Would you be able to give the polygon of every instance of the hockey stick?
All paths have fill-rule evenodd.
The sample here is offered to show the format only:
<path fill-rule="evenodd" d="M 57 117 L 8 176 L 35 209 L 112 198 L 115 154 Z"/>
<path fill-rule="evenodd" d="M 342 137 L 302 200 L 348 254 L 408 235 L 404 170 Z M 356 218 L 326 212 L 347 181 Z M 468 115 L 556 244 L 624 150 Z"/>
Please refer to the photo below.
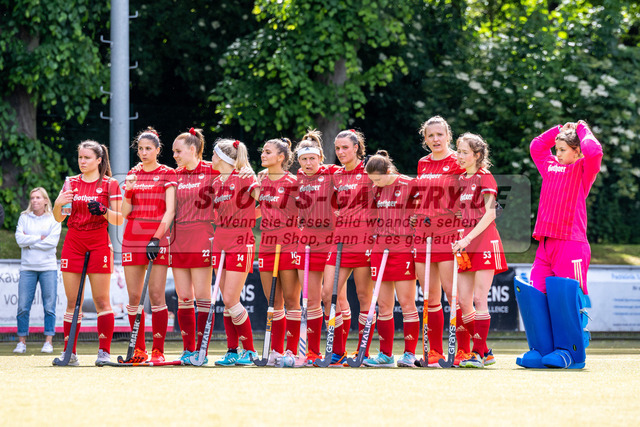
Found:
<path fill-rule="evenodd" d="M 327 326 L 326 350 L 324 359 L 319 358 L 315 360 L 314 365 L 320 367 L 327 367 L 331 362 L 333 351 L 333 345 L 335 329 L 336 308 L 339 276 L 343 243 L 337 243 L 336 265 L 335 268 L 331 304 L 329 320 Z"/>
<path fill-rule="evenodd" d="M 218 273 L 215 278 L 215 282 L 211 299 L 211 303 L 206 322 L 200 347 L 199 352 L 190 356 L 190 361 L 193 366 L 202 366 L 206 357 L 210 339 L 211 330 L 213 326 L 214 320 L 215 307 L 218 296 L 221 277 L 223 273 L 225 258 L 225 250 L 221 251 Z"/>
<path fill-rule="evenodd" d="M 428 339 L 428 308 L 429 288 L 430 274 L 431 252 L 431 248 L 432 238 L 428 236 L 427 240 L 424 281 L 423 286 L 423 358 L 414 362 L 417 367 L 428 367 L 428 348 L 429 344 Z"/>
<path fill-rule="evenodd" d="M 53 361 L 53 365 L 58 366 L 67 366 L 72 354 L 76 339 L 76 331 L 78 326 L 79 314 L 82 301 L 84 285 L 90 256 L 90 252 L 88 250 L 85 254 L 84 263 L 75 306 L 68 340 L 66 349 L 62 358 L 55 358 Z"/>
<path fill-rule="evenodd" d="M 174 360 L 176 361 L 152 362 L 143 362 L 139 363 L 129 362 L 120 363 L 108 362 L 104 362 L 98 365 L 100 367 L 104 366 L 115 367 L 150 367 L 173 366 L 180 366 L 185 364 L 180 360 Z"/>
<path fill-rule="evenodd" d="M 448 346 L 448 355 L 447 360 L 441 359 L 438 362 L 441 368 L 450 368 L 454 366 L 456 347 L 456 331 L 457 295 L 458 265 L 458 260 L 457 255 L 454 258 L 453 282 L 451 294 L 452 298 L 450 302 L 450 320 Z"/>
<path fill-rule="evenodd" d="M 120 355 L 117 359 L 118 363 L 130 363 L 133 356 L 140 326 L 141 318 L 143 312 L 150 275 L 153 265 L 153 260 L 149 260 L 141 296 L 140 298 L 136 316 L 132 329 L 126 357 L 124 360 Z M 143 335 L 144 331 L 142 331 Z"/>
<path fill-rule="evenodd" d="M 302 299 L 302 306 L 299 343 L 298 348 L 298 354 L 294 366 L 299 367 L 306 361 L 307 339 L 307 318 L 308 296 L 308 287 L 310 255 L 310 247 L 308 244 L 305 248 L 305 260 Z"/>
<path fill-rule="evenodd" d="M 274 267 L 273 271 L 271 289 L 269 297 L 269 304 L 267 314 L 266 328 L 262 355 L 262 359 L 254 359 L 253 361 L 256 366 L 266 366 L 268 360 L 268 356 L 271 343 L 271 336 L 273 317 L 275 298 L 279 264 L 281 246 L 279 243 L 276 248 Z"/>
<path fill-rule="evenodd" d="M 385 248 L 379 270 L 374 290 L 370 307 L 368 313 L 366 322 L 363 330 L 362 337 L 356 359 L 348 358 L 346 363 L 351 367 L 360 367 L 364 359 L 368 343 L 374 316 L 376 309 L 376 304 L 381 286 L 382 280 L 388 257 L 389 250 Z"/>

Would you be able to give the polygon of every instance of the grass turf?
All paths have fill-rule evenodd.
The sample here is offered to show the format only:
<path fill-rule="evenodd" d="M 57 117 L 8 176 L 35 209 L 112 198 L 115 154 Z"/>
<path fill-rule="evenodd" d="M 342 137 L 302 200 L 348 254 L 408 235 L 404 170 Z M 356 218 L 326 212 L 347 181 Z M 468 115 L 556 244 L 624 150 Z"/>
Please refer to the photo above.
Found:
<path fill-rule="evenodd" d="M 102 424 L 126 423 L 132 425 L 181 425 L 188 423 L 215 425 L 318 425 L 323 424 L 356 425 L 424 424 L 429 422 L 483 425 L 606 424 L 633 425 L 640 409 L 632 390 L 640 390 L 640 341 L 628 341 L 607 341 L 594 341 L 589 349 L 586 369 L 561 371 L 520 369 L 515 364 L 515 356 L 525 350 L 526 342 L 501 340 L 493 343 L 497 364 L 484 370 L 462 369 L 430 369 L 312 368 L 290 369 L 264 368 L 214 368 L 213 361 L 224 354 L 223 342 L 214 342 L 208 367 L 104 368 L 93 367 L 97 343 L 81 343 L 79 350 L 81 367 L 52 367 L 51 362 L 56 355 L 40 355 L 40 342 L 32 342 L 26 356 L 12 355 L 13 343 L 0 343 L 0 374 L 4 384 L 0 396 L 3 406 L 3 425 L 85 425 L 92 421 Z M 181 351 L 181 343 L 168 343 L 167 354 L 172 359 Z M 126 343 L 114 343 L 113 356 L 126 353 Z M 395 341 L 395 349 L 398 354 L 402 349 L 402 341 Z M 62 347 L 56 342 L 56 352 Z"/>

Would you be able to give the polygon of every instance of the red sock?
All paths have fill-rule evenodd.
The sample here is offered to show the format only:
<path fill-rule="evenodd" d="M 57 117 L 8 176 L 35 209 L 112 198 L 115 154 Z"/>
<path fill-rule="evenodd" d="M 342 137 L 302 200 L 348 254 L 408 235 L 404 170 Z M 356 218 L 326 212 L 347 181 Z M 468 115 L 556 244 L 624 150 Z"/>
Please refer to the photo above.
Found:
<path fill-rule="evenodd" d="M 443 353 L 443 339 L 444 317 L 442 305 L 440 303 L 436 305 L 428 305 L 428 329 L 427 334 L 430 350 L 434 350 L 442 355 Z"/>
<path fill-rule="evenodd" d="M 73 316 L 73 313 L 65 312 L 63 320 L 64 340 L 65 343 L 64 348 L 65 352 L 66 350 L 69 338 Z M 81 323 L 82 313 L 79 313 L 79 316 L 75 333 L 75 339 L 73 348 L 71 353 L 77 354 L 77 346 L 78 338 L 80 330 Z"/>
<path fill-rule="evenodd" d="M 471 350 L 470 345 L 471 336 L 464 323 L 461 308 L 460 310 L 459 305 L 456 312 L 456 319 L 457 325 L 456 334 L 456 338 L 458 346 L 458 349 L 468 354 Z"/>
<path fill-rule="evenodd" d="M 235 327 L 239 341 L 241 341 L 245 350 L 251 351 L 255 351 L 250 320 L 246 309 L 239 303 L 234 306 L 229 308 L 229 312 L 232 317 L 232 321 Z"/>
<path fill-rule="evenodd" d="M 360 313 L 359 316 L 359 324 L 358 322 L 359 331 L 358 350 L 362 339 L 363 331 L 366 324 L 367 313 Z M 376 316 L 374 313 L 374 316 L 370 331 L 365 354 L 365 358 L 369 356 L 369 351 L 371 344 L 376 325 Z"/>
<path fill-rule="evenodd" d="M 420 334 L 420 320 L 417 311 L 414 311 L 409 313 L 403 313 L 403 329 L 404 333 L 405 347 L 404 352 L 408 352 L 414 354 L 416 350 L 417 344 Z"/>
<path fill-rule="evenodd" d="M 317 308 L 308 310 L 307 317 L 308 315 L 307 326 L 307 341 L 308 352 L 318 354 L 320 354 L 321 328 L 322 329 L 323 314 L 321 306 Z"/>
<path fill-rule="evenodd" d="M 351 324 L 351 312 L 350 308 L 346 308 L 348 309 L 342 311 L 343 328 L 345 348 L 346 348 L 346 346 L 350 330 Z"/>
<path fill-rule="evenodd" d="M 470 344 L 469 337 L 473 336 L 475 329 L 475 316 L 476 312 L 474 311 L 470 313 L 462 315 L 461 319 L 463 328 L 466 338 L 458 343 L 458 348 L 466 353 L 470 352 Z M 462 348 L 461 345 L 466 346 L 466 348 Z"/>
<path fill-rule="evenodd" d="M 98 313 L 97 321 L 97 325 L 99 344 L 99 349 L 101 349 L 107 353 L 111 352 L 110 348 L 114 330 L 114 316 L 113 311 L 109 310 L 109 311 Z"/>
<path fill-rule="evenodd" d="M 161 306 L 151 306 L 152 316 L 153 349 L 157 350 L 162 353 L 164 353 L 164 348 L 165 338 L 168 326 L 168 309 L 166 304 Z"/>
<path fill-rule="evenodd" d="M 286 335 L 287 345 L 286 349 L 292 352 L 297 355 L 297 351 L 300 337 L 301 310 L 289 310 L 286 315 Z"/>
<path fill-rule="evenodd" d="M 234 324 L 233 324 L 231 316 L 227 308 L 225 308 L 223 316 L 224 324 L 225 331 L 227 340 L 227 345 L 228 349 L 237 349 L 239 345 L 238 335 Z"/>
<path fill-rule="evenodd" d="M 146 350 L 144 329 L 145 327 L 145 315 L 144 310 L 141 314 L 139 327 L 136 341 L 135 348 L 145 351 Z M 138 307 L 136 306 L 127 305 L 126 308 L 128 313 L 128 317 L 131 328 L 133 330 L 134 325 Z"/>
<path fill-rule="evenodd" d="M 203 338 L 209 311 L 211 306 L 211 300 L 207 299 L 196 299 L 197 315 L 196 323 L 197 333 L 197 339 L 196 350 L 199 351 L 201 347 L 201 345 Z M 212 319 L 212 326 L 209 333 L 209 339 L 213 328 L 213 323 L 214 319 Z"/>
<path fill-rule="evenodd" d="M 195 347 L 196 343 L 195 339 L 196 333 L 196 325 L 194 301 L 190 299 L 186 299 L 178 302 L 178 307 L 177 316 L 183 342 L 183 350 L 192 352 L 195 351 Z"/>
<path fill-rule="evenodd" d="M 390 357 L 393 353 L 394 327 L 394 321 L 393 314 L 385 316 L 378 316 L 378 331 L 380 343 L 380 351 L 386 355 Z"/>
<path fill-rule="evenodd" d="M 486 343 L 490 326 L 490 314 L 486 311 L 477 311 L 475 318 L 475 327 L 473 351 L 483 356 L 488 352 L 487 343 Z"/>
<path fill-rule="evenodd" d="M 284 351 L 284 343 L 285 339 L 286 329 L 285 310 L 275 310 L 273 314 L 272 328 L 271 335 L 271 349 L 283 355 Z"/>

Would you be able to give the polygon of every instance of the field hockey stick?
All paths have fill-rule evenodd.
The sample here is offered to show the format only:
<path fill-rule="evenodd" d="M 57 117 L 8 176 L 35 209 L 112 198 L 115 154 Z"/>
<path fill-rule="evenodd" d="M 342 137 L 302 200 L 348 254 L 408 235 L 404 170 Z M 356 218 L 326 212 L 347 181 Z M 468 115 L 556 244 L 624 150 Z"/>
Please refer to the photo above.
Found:
<path fill-rule="evenodd" d="M 223 272 L 225 259 L 225 250 L 221 251 L 218 273 L 215 278 L 215 282 L 213 289 L 210 308 L 208 314 L 199 351 L 198 353 L 190 356 L 190 361 L 193 366 L 202 366 L 207 354 L 211 331 L 214 321 L 214 316 L 216 303 L 218 296 L 220 283 Z"/>
<path fill-rule="evenodd" d="M 85 254 L 84 263 L 75 306 L 68 341 L 67 346 L 61 361 L 60 357 L 53 360 L 53 365 L 58 366 L 67 366 L 70 360 L 76 340 L 76 333 L 82 299 L 85 280 L 90 256 L 90 252 L 88 250 Z"/>
<path fill-rule="evenodd" d="M 105 366 L 112 367 L 150 367 L 173 366 L 177 366 L 184 365 L 184 362 L 180 360 L 174 360 L 176 361 L 153 362 L 149 362 L 149 361 L 137 363 L 138 362 L 120 363 L 108 362 L 104 362 L 98 365 L 101 367 Z"/>
<path fill-rule="evenodd" d="M 450 303 L 450 321 L 448 345 L 448 356 L 447 360 L 441 359 L 438 362 L 442 368 L 450 368 L 454 366 L 456 347 L 456 325 L 457 303 L 457 292 L 458 270 L 458 261 L 457 256 L 454 256 L 454 262 L 453 279 L 451 295 L 452 297 Z M 459 230 L 463 232 L 465 230 Z"/>
<path fill-rule="evenodd" d="M 359 347 L 358 353 L 356 359 L 348 358 L 346 363 L 351 367 L 360 367 L 364 359 L 368 343 L 376 307 L 376 305 L 388 257 L 389 250 L 385 248 L 379 270 L 371 302 Z"/>
<path fill-rule="evenodd" d="M 150 275 L 153 265 L 153 260 L 149 260 L 143 286 L 142 293 L 140 298 L 134 323 L 130 336 L 130 339 L 126 357 L 126 360 L 119 355 L 117 359 L 118 363 L 130 363 L 133 356 L 141 322 L 141 317 L 144 310 L 144 306 Z"/>
<path fill-rule="evenodd" d="M 279 264 L 281 245 L 277 244 L 276 249 L 274 267 L 273 271 L 271 289 L 269 297 L 269 304 L 267 313 L 267 317 L 265 335 L 263 347 L 262 358 L 260 359 L 254 359 L 253 361 L 256 366 L 266 366 L 268 359 L 268 355 L 271 343 L 271 337 L 273 317 L 275 298 Z"/>
<path fill-rule="evenodd" d="M 307 338 L 307 319 L 308 297 L 308 287 L 310 256 L 310 247 L 308 244 L 305 248 L 305 260 L 303 284 L 301 320 L 300 329 L 300 334 L 297 357 L 295 361 L 295 366 L 297 367 L 301 366 L 306 360 Z"/>
<path fill-rule="evenodd" d="M 338 243 L 337 248 L 335 272 L 334 273 L 334 278 L 331 304 L 329 320 L 327 324 L 327 333 L 325 357 L 324 359 L 316 359 L 313 365 L 320 367 L 327 367 L 331 362 L 333 351 L 333 346 L 335 327 L 336 310 L 339 275 L 343 243 Z"/>
<path fill-rule="evenodd" d="M 423 286 L 423 358 L 414 362 L 417 367 L 428 367 L 428 348 L 429 344 L 428 339 L 428 304 L 429 292 L 430 270 L 432 237 L 427 238 L 424 281 Z"/>

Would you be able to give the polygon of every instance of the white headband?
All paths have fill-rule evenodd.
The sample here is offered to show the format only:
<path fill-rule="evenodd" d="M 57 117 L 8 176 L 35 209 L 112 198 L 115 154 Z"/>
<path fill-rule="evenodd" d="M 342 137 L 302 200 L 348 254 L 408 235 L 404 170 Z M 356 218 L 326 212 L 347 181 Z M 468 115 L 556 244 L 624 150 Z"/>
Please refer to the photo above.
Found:
<path fill-rule="evenodd" d="M 220 159 L 229 164 L 235 167 L 236 161 L 224 153 L 223 153 L 221 149 L 220 149 L 217 144 L 214 148 L 214 152 L 217 154 Z"/>
<path fill-rule="evenodd" d="M 296 153 L 298 158 L 303 155 L 308 154 L 315 154 L 321 157 L 321 154 L 319 149 L 314 147 L 304 147 L 299 149 L 298 149 Z"/>

